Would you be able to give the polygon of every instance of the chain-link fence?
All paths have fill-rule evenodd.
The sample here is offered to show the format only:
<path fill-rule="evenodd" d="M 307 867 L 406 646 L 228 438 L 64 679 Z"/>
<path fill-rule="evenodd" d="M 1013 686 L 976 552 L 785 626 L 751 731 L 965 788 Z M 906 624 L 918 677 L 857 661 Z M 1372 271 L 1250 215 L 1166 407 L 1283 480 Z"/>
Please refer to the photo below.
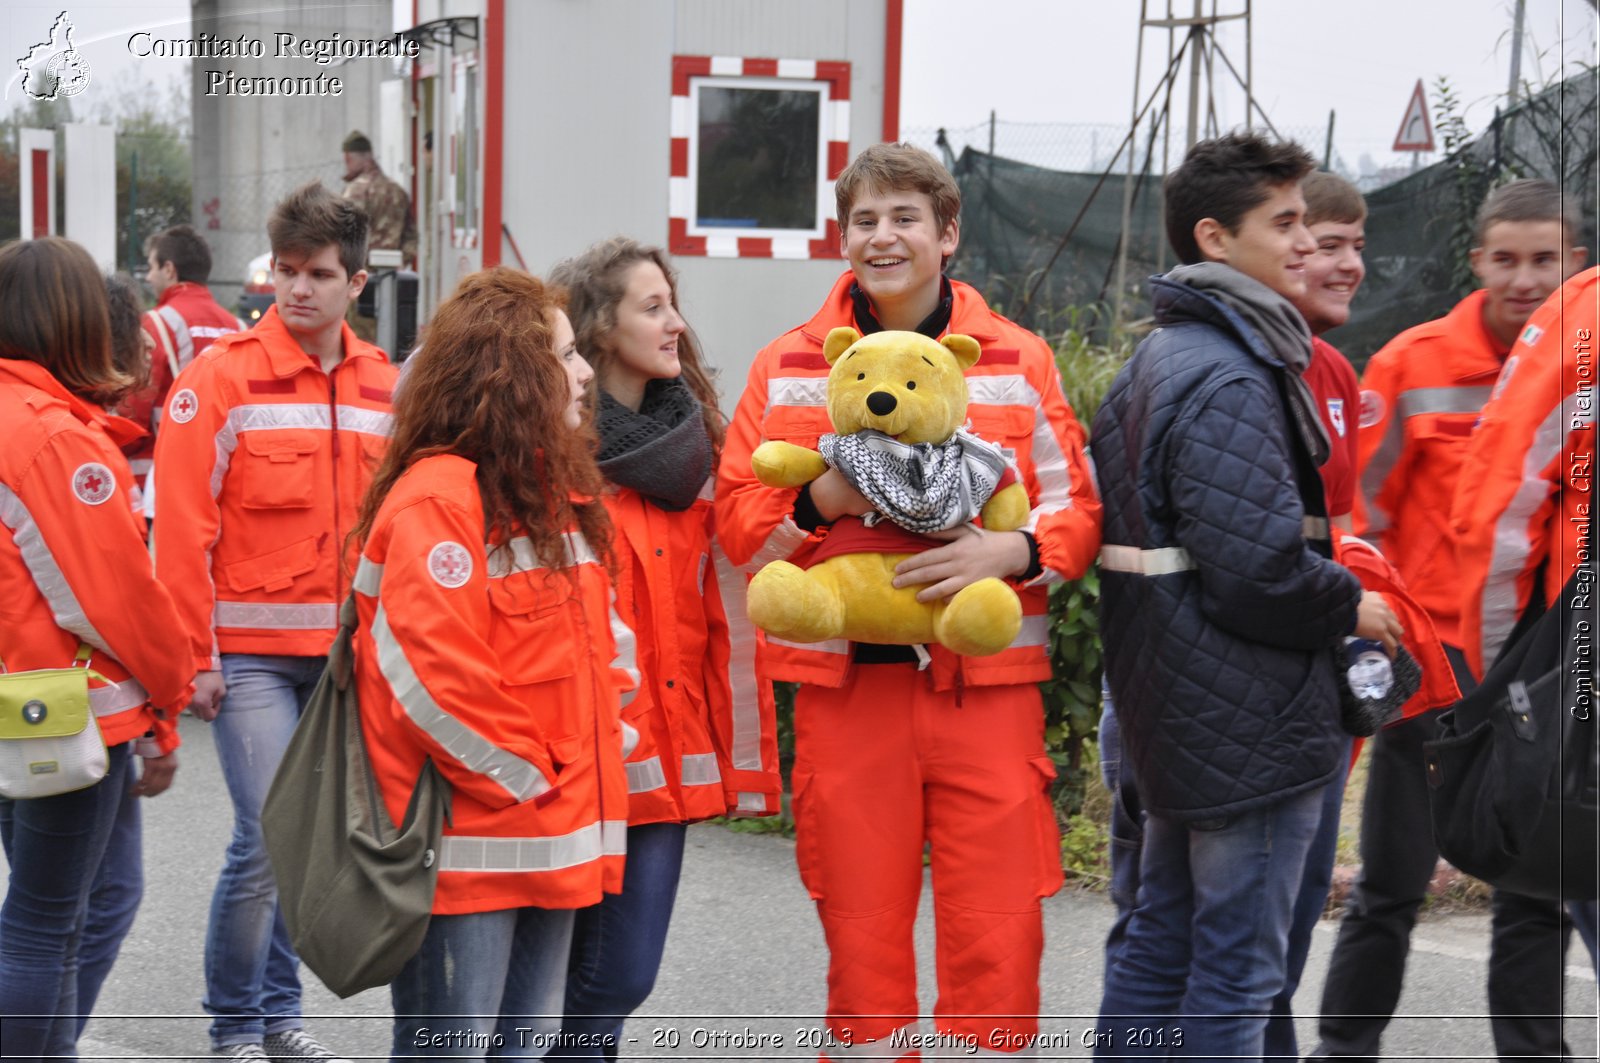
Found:
<path fill-rule="evenodd" d="M 904 130 L 901 138 L 942 158 L 951 169 L 967 149 L 1051 170 L 1097 174 L 1111 167 L 1117 176 L 1127 172 L 1128 155 L 1118 153 L 1127 133 L 1127 126 L 1107 123 L 1029 123 L 994 120 L 964 127 L 917 127 Z M 1341 141 L 1330 145 L 1327 127 L 1280 127 L 1278 134 L 1301 143 L 1330 169 L 1358 182 L 1378 179 L 1375 169 L 1369 177 L 1361 177 L 1359 160 L 1353 161 L 1348 153 L 1357 147 Z M 1179 136 L 1168 146 L 1147 144 L 1143 131 L 1134 152 L 1134 171 L 1163 172 L 1181 158 L 1184 150 Z M 1365 146 L 1359 148 L 1368 165 L 1373 165 Z M 1152 154 L 1155 158 L 1153 167 L 1146 158 Z"/>
<path fill-rule="evenodd" d="M 1116 304 L 1124 195 L 1128 195 L 1127 261 L 1121 293 L 1125 320 L 1139 319 L 1149 311 L 1144 279 L 1173 265 L 1159 215 L 1160 149 L 1141 145 L 1134 181 L 1125 189 L 1126 160 L 1109 165 L 1123 135 L 1113 127 L 994 124 L 994 152 L 989 152 L 989 124 L 962 130 L 908 130 L 906 138 L 943 154 L 963 191 L 962 236 L 951 273 L 979 287 L 994 305 L 1046 336 L 1070 313 L 1081 328 L 1084 307 Z M 1559 181 L 1582 206 L 1580 241 L 1595 250 L 1596 145 L 1600 143 L 1595 71 L 1587 71 L 1530 98 L 1493 122 L 1490 129 L 1445 159 L 1368 193 L 1367 277 L 1348 324 L 1329 338 L 1359 363 L 1402 329 L 1442 314 L 1473 286 L 1466 264 L 1473 215 L 1489 189 L 1515 177 L 1543 177 Z M 1043 159 L 1101 163 L 1069 170 L 1043 165 Z M 1110 316 L 1100 312 L 1091 319 L 1104 327 Z"/>
<path fill-rule="evenodd" d="M 214 266 L 210 284 L 218 299 L 230 307 L 241 292 L 249 263 L 269 250 L 265 223 L 275 205 L 307 181 L 318 180 L 336 192 L 343 187 L 341 159 L 336 155 L 323 162 L 251 173 L 225 174 L 213 179 L 215 192 L 196 204 L 195 226 L 211 245 Z"/>

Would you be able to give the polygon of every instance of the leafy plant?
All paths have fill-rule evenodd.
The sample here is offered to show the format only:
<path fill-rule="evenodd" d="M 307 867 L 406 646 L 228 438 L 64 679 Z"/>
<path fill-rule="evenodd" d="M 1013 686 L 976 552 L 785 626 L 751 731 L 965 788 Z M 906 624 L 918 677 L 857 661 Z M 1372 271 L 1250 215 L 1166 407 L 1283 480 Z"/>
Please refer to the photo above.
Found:
<path fill-rule="evenodd" d="M 1093 757 L 1085 755 L 1085 748 L 1096 738 L 1101 705 L 1102 652 L 1098 612 L 1100 585 L 1098 570 L 1092 567 L 1081 579 L 1059 583 L 1051 589 L 1049 601 L 1049 645 L 1053 677 L 1041 685 L 1046 717 L 1046 745 L 1061 778 L 1055 796 L 1058 819 L 1067 824 L 1084 809 Z M 1068 308 L 1054 316 L 1059 329 L 1050 334 L 1066 396 L 1080 422 L 1087 429 L 1119 370 L 1133 352 L 1134 337 L 1126 331 L 1111 330 L 1107 341 L 1097 341 L 1094 335 L 1102 320 L 1110 320 L 1101 306 Z"/>
<path fill-rule="evenodd" d="M 1455 208 L 1451 214 L 1449 245 L 1451 282 L 1459 295 L 1464 295 L 1477 285 L 1470 264 L 1469 252 L 1475 242 L 1476 211 L 1487 191 L 1491 175 L 1469 148 L 1473 138 L 1466 122 L 1460 97 L 1447 77 L 1441 76 L 1435 80 L 1433 89 L 1436 124 L 1445 155 L 1444 163 L 1453 173 L 1455 190 Z"/>

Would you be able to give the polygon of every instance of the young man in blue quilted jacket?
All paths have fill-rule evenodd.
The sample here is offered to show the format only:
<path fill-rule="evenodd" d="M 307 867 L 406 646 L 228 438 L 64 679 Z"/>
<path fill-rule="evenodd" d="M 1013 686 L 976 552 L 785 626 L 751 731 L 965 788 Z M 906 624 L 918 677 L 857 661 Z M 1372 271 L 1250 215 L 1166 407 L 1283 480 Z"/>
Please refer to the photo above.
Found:
<path fill-rule="evenodd" d="M 1363 593 L 1354 576 L 1332 561 L 1319 469 L 1330 443 L 1302 374 L 1311 357 L 1311 332 L 1291 300 L 1304 295 L 1306 261 L 1314 252 L 1299 184 L 1315 165 L 1304 149 L 1242 133 L 1196 144 L 1165 185 L 1167 238 L 1183 265 L 1151 281 L 1157 328 L 1119 374 L 1093 425 L 1092 446 L 1105 509 L 1101 607 L 1107 679 L 1117 707 L 1125 759 L 1147 811 L 1140 892 L 1123 941 L 1107 972 L 1096 1055 L 1260 1058 L 1268 1011 L 1284 981 L 1289 924 L 1325 786 L 1344 766 L 1335 656 L 1352 633 L 1395 646 L 1401 627 L 1381 596 Z"/>

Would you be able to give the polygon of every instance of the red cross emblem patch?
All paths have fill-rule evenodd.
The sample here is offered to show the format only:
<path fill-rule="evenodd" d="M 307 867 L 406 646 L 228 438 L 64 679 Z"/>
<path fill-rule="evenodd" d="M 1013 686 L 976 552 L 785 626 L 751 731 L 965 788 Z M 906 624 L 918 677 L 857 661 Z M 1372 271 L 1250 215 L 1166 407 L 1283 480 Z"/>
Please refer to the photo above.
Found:
<path fill-rule="evenodd" d="M 185 387 L 174 394 L 169 404 L 169 416 L 172 421 L 179 424 L 186 423 L 194 418 L 198 411 L 198 401 L 195 392 Z"/>
<path fill-rule="evenodd" d="M 429 552 L 428 563 L 430 575 L 440 585 L 450 589 L 459 588 L 470 579 L 473 569 L 472 556 L 465 546 L 452 541 L 442 541 Z"/>
<path fill-rule="evenodd" d="M 97 506 L 108 500 L 115 491 L 115 481 L 111 470 L 103 464 L 91 462 L 81 465 L 74 473 L 72 479 L 72 489 L 76 497 L 86 505 Z"/>
<path fill-rule="evenodd" d="M 1387 406 L 1383 395 L 1373 390 L 1361 390 L 1360 395 L 1360 407 L 1358 424 L 1360 428 L 1365 429 L 1373 427 L 1381 421 L 1386 411 Z"/>

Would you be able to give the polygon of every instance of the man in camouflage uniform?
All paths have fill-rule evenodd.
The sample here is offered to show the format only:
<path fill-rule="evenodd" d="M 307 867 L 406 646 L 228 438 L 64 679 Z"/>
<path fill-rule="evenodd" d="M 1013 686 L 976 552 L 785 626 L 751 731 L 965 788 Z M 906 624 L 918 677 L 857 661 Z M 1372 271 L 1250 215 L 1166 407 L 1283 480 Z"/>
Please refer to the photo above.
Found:
<path fill-rule="evenodd" d="M 369 217 L 369 250 L 399 250 L 405 267 L 412 269 L 416 267 L 417 234 L 409 197 L 402 186 L 385 175 L 374 158 L 370 141 L 361 131 L 353 131 L 342 142 L 346 182 L 342 195 L 363 210 Z M 372 342 L 376 339 L 376 320 L 359 314 L 353 301 L 346 319 L 361 339 Z M 367 266 L 370 274 L 374 268 L 370 260 Z"/>

